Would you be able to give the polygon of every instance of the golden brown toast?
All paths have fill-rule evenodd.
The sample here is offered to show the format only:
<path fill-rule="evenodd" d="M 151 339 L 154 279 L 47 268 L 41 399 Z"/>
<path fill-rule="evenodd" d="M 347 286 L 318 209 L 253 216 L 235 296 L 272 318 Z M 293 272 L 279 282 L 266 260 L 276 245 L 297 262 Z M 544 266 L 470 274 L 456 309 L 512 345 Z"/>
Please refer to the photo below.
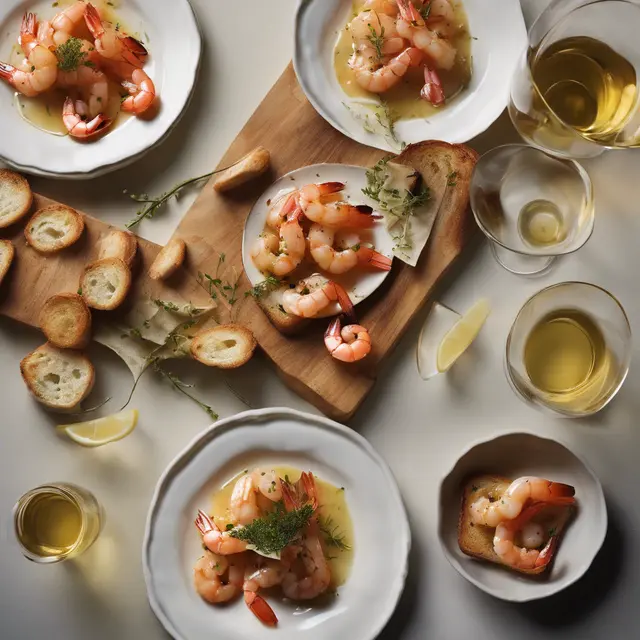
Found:
<path fill-rule="evenodd" d="M 470 478 L 465 484 L 462 496 L 458 528 L 458 544 L 462 552 L 474 558 L 491 562 L 501 565 L 508 569 L 529 575 L 537 575 L 543 573 L 552 565 L 554 556 L 560 545 L 557 545 L 551 553 L 551 559 L 548 564 L 534 569 L 521 569 L 505 564 L 493 550 L 493 539 L 495 528 L 474 524 L 470 519 L 469 506 L 478 499 L 482 497 L 487 497 L 491 500 L 497 500 L 506 491 L 512 480 L 505 477 L 494 475 L 478 475 Z M 564 531 L 575 512 L 575 507 L 571 505 L 549 505 L 534 519 L 539 522 L 549 531 L 553 531 L 560 541 Z"/>

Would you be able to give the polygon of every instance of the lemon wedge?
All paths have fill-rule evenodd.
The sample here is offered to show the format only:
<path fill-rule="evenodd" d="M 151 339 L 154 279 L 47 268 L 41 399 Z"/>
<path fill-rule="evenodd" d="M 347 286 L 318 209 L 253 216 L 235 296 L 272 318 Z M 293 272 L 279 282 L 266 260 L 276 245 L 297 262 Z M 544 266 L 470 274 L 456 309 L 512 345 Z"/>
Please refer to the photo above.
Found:
<path fill-rule="evenodd" d="M 446 334 L 439 345 L 437 353 L 437 368 L 440 373 L 446 372 L 469 347 L 478 335 L 490 313 L 490 305 L 487 299 L 480 299 L 471 308 Z"/>
<path fill-rule="evenodd" d="M 59 430 L 64 432 L 68 437 L 78 444 L 87 447 L 97 447 L 120 440 L 130 434 L 136 426 L 138 417 L 138 411 L 134 409 L 101 418 L 80 423 L 58 426 Z"/>

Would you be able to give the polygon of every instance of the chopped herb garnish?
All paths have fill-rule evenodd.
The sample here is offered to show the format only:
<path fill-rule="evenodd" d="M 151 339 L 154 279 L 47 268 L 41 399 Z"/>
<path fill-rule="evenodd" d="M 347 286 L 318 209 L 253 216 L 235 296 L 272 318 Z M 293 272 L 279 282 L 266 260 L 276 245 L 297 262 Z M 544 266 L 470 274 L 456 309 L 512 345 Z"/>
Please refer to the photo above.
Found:
<path fill-rule="evenodd" d="M 229 531 L 234 529 L 234 525 L 232 524 L 227 524 L 226 526 L 226 530 Z"/>
<path fill-rule="evenodd" d="M 384 54 L 383 53 L 382 48 L 384 44 L 384 36 L 385 30 L 378 19 L 380 26 L 380 31 L 379 35 L 371 24 L 366 25 L 369 27 L 370 34 L 367 38 L 376 52 L 377 60 L 381 60 Z"/>
<path fill-rule="evenodd" d="M 64 43 L 58 46 L 55 50 L 55 54 L 58 60 L 58 67 L 61 71 L 66 72 L 75 71 L 85 60 L 87 54 L 82 50 L 83 44 L 82 40 L 72 36 Z"/>
<path fill-rule="evenodd" d="M 350 549 L 350 545 L 346 541 L 346 536 L 338 527 L 330 516 L 326 518 L 319 517 L 318 521 L 320 529 L 324 537 L 325 545 L 336 548 L 342 551 L 346 551 Z"/>
<path fill-rule="evenodd" d="M 429 17 L 431 10 L 431 1 L 428 2 L 419 9 L 420 16 L 421 14 L 422 19 L 426 21 Z"/>
<path fill-rule="evenodd" d="M 554 527 L 549 530 L 549 536 L 552 537 L 556 534 L 557 529 Z"/>
<path fill-rule="evenodd" d="M 172 302 L 168 302 L 158 299 L 154 299 L 153 302 L 159 307 L 167 311 L 174 312 L 179 312 L 180 308 L 176 304 Z"/>
<path fill-rule="evenodd" d="M 286 512 L 282 503 L 277 503 L 276 509 L 262 518 L 257 519 L 248 525 L 230 530 L 230 535 L 246 542 L 263 554 L 275 554 L 280 552 L 299 536 L 300 532 L 306 527 L 314 512 L 313 506 L 309 504 L 297 509 Z"/>
<path fill-rule="evenodd" d="M 267 295 L 272 291 L 280 287 L 282 281 L 274 276 L 268 275 L 265 280 L 257 284 L 250 290 L 245 293 L 245 297 L 252 296 L 257 299 L 261 298 Z"/>
<path fill-rule="evenodd" d="M 78 296 L 79 295 L 82 295 L 82 287 L 79 287 L 77 291 Z"/>

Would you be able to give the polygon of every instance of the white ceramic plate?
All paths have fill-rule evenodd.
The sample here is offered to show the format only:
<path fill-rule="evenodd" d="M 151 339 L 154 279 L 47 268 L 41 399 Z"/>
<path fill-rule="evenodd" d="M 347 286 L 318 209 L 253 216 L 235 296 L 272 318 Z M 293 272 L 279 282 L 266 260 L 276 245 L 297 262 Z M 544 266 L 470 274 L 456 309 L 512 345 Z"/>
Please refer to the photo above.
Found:
<path fill-rule="evenodd" d="M 456 143 L 466 142 L 482 132 L 499 116 L 508 103 L 510 83 L 519 57 L 527 46 L 527 35 L 519 0 L 491 0 L 489 7 L 486 0 L 462 0 L 468 16 L 472 40 L 473 73 L 471 83 L 464 92 L 443 109 L 427 119 L 404 120 L 396 123 L 397 138 L 407 143 L 433 139 Z M 308 98 L 320 115 L 343 134 L 361 143 L 389 151 L 397 151 L 393 144 L 382 136 L 366 132 L 361 124 L 343 104 L 353 104 L 353 99 L 346 95 L 339 84 L 334 71 L 334 49 L 338 34 L 354 13 L 352 0 L 301 0 L 296 20 L 294 64 L 298 79 Z"/>
<path fill-rule="evenodd" d="M 318 164 L 301 168 L 283 176 L 269 187 L 259 198 L 248 215 L 244 228 L 242 253 L 245 272 L 252 285 L 262 282 L 266 278 L 255 266 L 250 254 L 253 243 L 263 231 L 269 207 L 266 203 L 274 200 L 281 192 L 292 191 L 310 183 L 341 182 L 346 185 L 343 193 L 346 200 L 357 205 L 368 205 L 375 209 L 376 203 L 364 195 L 361 190 L 367 186 L 365 167 L 336 164 Z M 347 290 L 354 305 L 369 297 L 384 281 L 390 272 L 372 269 L 364 269 L 356 267 L 352 271 L 338 276 L 325 274 L 340 284 Z M 360 235 L 362 242 L 371 242 L 379 252 L 389 257 L 393 257 L 393 240 L 386 230 L 383 218 L 370 230 L 363 230 Z M 327 308 L 319 317 L 327 317 L 341 312 L 339 306 L 335 304 Z M 317 267 L 310 269 L 308 275 L 313 271 L 322 272 Z"/>
<path fill-rule="evenodd" d="M 162 141 L 176 124 L 188 104 L 196 79 L 201 53 L 201 38 L 195 17 L 188 0 L 121 0 L 116 11 L 129 28 L 142 34 L 150 54 L 145 70 L 153 80 L 160 98 L 159 110 L 152 119 L 131 118 L 111 132 L 92 142 L 82 143 L 65 136 L 57 136 L 41 131 L 23 119 L 15 106 L 13 89 L 4 82 L 0 82 L 0 111 L 3 115 L 2 134 L 0 138 L 0 159 L 22 172 L 49 177 L 73 179 L 93 178 L 130 164 Z M 18 33 L 24 11 L 34 11 L 42 18 L 52 17 L 57 10 L 50 1 L 4 0 L 0 4 L 0 60 L 7 60 Z"/>
<path fill-rule="evenodd" d="M 199 640 L 210 637 L 255 640 L 266 638 L 284 640 L 325 640 L 329 638 L 347 638 L 351 640 L 373 640 L 382 629 L 394 610 L 405 582 L 410 541 L 408 521 L 396 483 L 388 467 L 367 441 L 355 432 L 327 419 L 286 409 L 267 409 L 242 413 L 217 423 L 198 437 L 172 462 L 159 481 L 150 507 L 143 549 L 143 565 L 148 594 L 152 608 L 167 631 L 178 640 Z M 324 609 L 308 611 L 305 607 L 293 608 L 273 598 L 269 600 L 279 619 L 278 630 L 266 628 L 250 613 L 241 598 L 227 607 L 215 607 L 204 602 L 195 592 L 192 584 L 193 566 L 202 551 L 201 540 L 193 524 L 198 508 L 208 508 L 213 490 L 224 480 L 247 467 L 277 463 L 309 469 L 332 484 L 343 487 L 354 525 L 354 562 L 349 580 L 338 590 L 339 596 Z M 385 523 L 393 523 L 393 544 L 389 545 L 389 528 L 381 525 L 381 513 Z"/>
<path fill-rule="evenodd" d="M 600 481 L 586 463 L 559 442 L 527 433 L 513 433 L 475 444 L 462 455 L 440 485 L 439 535 L 444 554 L 455 569 L 475 586 L 500 599 L 517 602 L 523 602 L 547 597 L 562 590 L 575 582 L 587 571 L 605 539 L 608 523 L 606 505 Z M 575 486 L 577 512 L 562 538 L 549 574 L 534 579 L 490 563 L 476 560 L 462 553 L 458 547 L 457 532 L 462 486 L 466 477 L 476 473 L 493 473 L 512 478 L 529 475 L 541 477 Z"/>

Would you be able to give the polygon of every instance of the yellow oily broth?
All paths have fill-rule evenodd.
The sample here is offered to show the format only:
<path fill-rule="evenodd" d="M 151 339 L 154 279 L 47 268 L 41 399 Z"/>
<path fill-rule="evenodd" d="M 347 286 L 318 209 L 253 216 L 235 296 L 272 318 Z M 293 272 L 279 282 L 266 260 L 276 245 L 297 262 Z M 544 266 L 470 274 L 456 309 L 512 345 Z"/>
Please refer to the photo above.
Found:
<path fill-rule="evenodd" d="M 420 91 L 424 85 L 424 75 L 422 67 L 410 69 L 397 85 L 382 95 L 394 116 L 401 119 L 427 118 L 443 108 L 435 107 L 425 100 L 420 98 Z M 454 67 L 450 71 L 438 70 L 448 101 L 469 85 L 472 71 L 471 40 L 468 25 L 468 20 L 461 2 L 454 2 L 455 21 L 462 26 L 452 42 L 458 51 Z M 354 99 L 370 100 L 378 95 L 369 93 L 357 84 L 354 71 L 350 68 L 348 63 L 353 53 L 353 43 L 350 31 L 345 27 L 340 32 L 334 51 L 334 65 L 337 78 L 345 93 Z M 359 13 L 364 3 L 358 2 L 353 4 L 353 15 Z"/>
<path fill-rule="evenodd" d="M 333 588 L 343 585 L 348 579 L 353 561 L 354 551 L 354 536 L 353 525 L 345 498 L 345 490 L 320 479 L 316 475 L 315 479 L 319 500 L 318 513 L 325 522 L 331 517 L 331 527 L 341 534 L 349 548 L 344 550 L 325 545 L 325 551 L 328 557 L 331 571 Z M 226 525 L 233 523 L 229 511 L 229 504 L 234 485 L 242 474 L 239 474 L 226 482 L 212 497 L 211 510 L 210 514 L 221 529 L 225 529 Z M 286 466 L 268 467 L 274 470 L 281 477 L 287 476 L 291 482 L 295 482 L 301 477 L 301 470 Z"/>
<path fill-rule="evenodd" d="M 14 99 L 18 111 L 25 120 L 37 128 L 51 134 L 60 136 L 69 135 L 62 120 L 62 110 L 68 91 L 64 89 L 53 89 L 39 96 L 30 98 L 16 92 Z M 110 98 L 108 104 L 104 110 L 104 114 L 114 121 L 108 131 L 112 131 L 123 124 L 131 118 L 131 114 L 125 113 L 120 110 L 120 98 L 121 86 L 115 82 L 110 82 L 109 91 Z M 109 22 L 120 24 L 122 32 L 131 33 L 126 25 L 116 14 L 119 2 L 113 2 L 109 5 L 105 0 L 98 0 L 93 3 L 98 9 L 102 17 Z M 49 19 L 58 12 L 75 3 L 76 0 L 60 0 L 55 8 L 42 13 L 36 8 L 38 16 L 42 19 Z M 14 66 L 19 67 L 23 64 L 25 57 L 19 45 L 15 44 L 12 49 L 8 62 Z M 92 37 L 85 24 L 80 24 L 74 31 L 74 36 L 91 41 Z"/>

